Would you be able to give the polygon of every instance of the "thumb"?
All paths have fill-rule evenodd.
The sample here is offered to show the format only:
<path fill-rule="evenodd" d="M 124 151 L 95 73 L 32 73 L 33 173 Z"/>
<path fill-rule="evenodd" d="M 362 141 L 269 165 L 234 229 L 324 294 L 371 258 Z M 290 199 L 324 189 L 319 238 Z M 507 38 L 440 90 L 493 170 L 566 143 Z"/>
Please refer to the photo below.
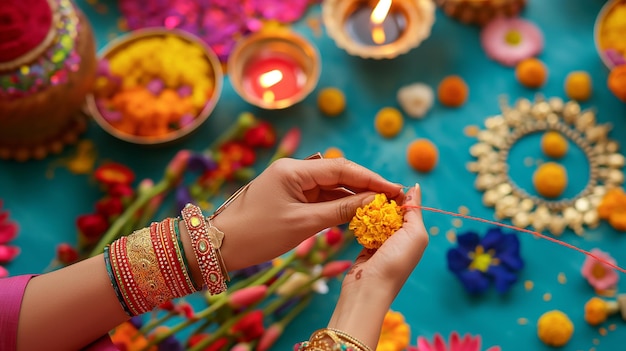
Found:
<path fill-rule="evenodd" d="M 334 200 L 322 202 L 307 204 L 307 210 L 316 217 L 319 222 L 323 223 L 326 227 L 339 225 L 349 222 L 354 216 L 358 208 L 364 206 L 374 200 L 375 193 L 371 192 L 363 192 L 347 196 Z"/>

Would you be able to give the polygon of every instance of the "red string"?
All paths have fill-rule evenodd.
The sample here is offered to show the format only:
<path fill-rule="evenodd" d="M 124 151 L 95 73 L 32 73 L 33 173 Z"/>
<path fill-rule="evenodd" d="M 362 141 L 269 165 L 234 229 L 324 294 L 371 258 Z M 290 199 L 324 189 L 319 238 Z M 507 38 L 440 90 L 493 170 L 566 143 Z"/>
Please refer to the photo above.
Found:
<path fill-rule="evenodd" d="M 568 248 L 577 251 L 597 260 L 598 261 L 623 273 L 626 273 L 626 269 L 623 268 L 603 258 L 599 257 L 592 253 L 565 242 L 543 234 L 538 232 L 490 220 L 452 212 L 430 207 L 415 205 L 402 205 L 403 208 L 416 208 L 431 212 L 444 214 L 485 223 L 502 227 L 522 232 L 528 233 Z"/>

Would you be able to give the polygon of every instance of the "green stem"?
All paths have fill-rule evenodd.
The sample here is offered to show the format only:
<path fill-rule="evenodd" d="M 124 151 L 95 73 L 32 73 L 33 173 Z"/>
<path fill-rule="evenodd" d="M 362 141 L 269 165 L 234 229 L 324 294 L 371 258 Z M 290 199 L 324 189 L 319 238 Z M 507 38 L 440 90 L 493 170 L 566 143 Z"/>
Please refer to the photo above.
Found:
<path fill-rule="evenodd" d="M 139 331 L 141 334 L 146 335 L 153 329 L 158 326 L 170 319 L 177 314 L 172 312 L 169 312 L 164 315 L 158 318 L 155 318 L 150 321 L 143 326 L 141 328 Z"/>
<path fill-rule="evenodd" d="M 149 342 L 143 350 L 145 351 L 149 349 L 149 347 L 158 344 L 167 338 L 184 329 L 202 319 L 206 318 L 210 315 L 218 310 L 227 303 L 227 299 L 221 299 L 215 303 L 204 310 L 196 314 L 193 319 L 188 319 L 176 325 L 171 328 L 166 332 L 159 334 Z"/>
<path fill-rule="evenodd" d="M 278 323 L 285 327 L 298 315 L 299 315 L 310 302 L 313 296 L 309 295 L 308 294 L 305 298 L 298 302 L 298 304 L 291 309 Z"/>
<path fill-rule="evenodd" d="M 148 192 L 138 195 L 134 202 L 130 204 L 123 214 L 118 217 L 91 252 L 89 256 L 92 257 L 97 255 L 103 252 L 105 246 L 109 244 L 120 236 L 120 232 L 128 221 L 132 219 L 136 212 L 142 208 L 149 200 L 167 190 L 170 186 L 170 181 L 167 179 L 163 179 L 151 189 Z"/>

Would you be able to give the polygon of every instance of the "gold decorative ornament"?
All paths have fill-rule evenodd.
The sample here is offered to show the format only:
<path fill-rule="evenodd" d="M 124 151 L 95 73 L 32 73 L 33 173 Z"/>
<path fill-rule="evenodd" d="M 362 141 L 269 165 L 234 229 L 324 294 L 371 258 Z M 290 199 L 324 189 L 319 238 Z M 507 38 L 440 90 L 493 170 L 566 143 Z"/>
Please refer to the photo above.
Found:
<path fill-rule="evenodd" d="M 625 158 L 619 151 L 619 143 L 607 137 L 612 127 L 609 123 L 598 124 L 594 110 L 582 110 L 579 104 L 574 100 L 565 102 L 559 98 L 546 99 L 538 95 L 533 103 L 527 99 L 520 99 L 511 107 L 504 100 L 501 104 L 501 114 L 489 117 L 485 121 L 485 129 L 479 131 L 477 135 L 478 142 L 470 147 L 470 154 L 477 160 L 467 163 L 468 171 L 478 174 L 474 186 L 483 193 L 483 205 L 495 208 L 495 216 L 499 219 L 511 219 L 513 225 L 523 228 L 531 226 L 537 231 L 547 230 L 554 235 L 561 235 L 567 227 L 579 235 L 583 234 L 585 226 L 592 228 L 600 224 L 597 208 L 608 189 L 621 186 L 624 181 L 624 174 L 622 169 L 626 163 Z M 517 141 L 530 134 L 544 131 L 557 131 L 570 140 L 580 148 L 589 162 L 589 179 L 585 187 L 573 198 L 551 200 L 531 195 L 514 183 L 509 174 L 508 158 L 510 150 Z"/>

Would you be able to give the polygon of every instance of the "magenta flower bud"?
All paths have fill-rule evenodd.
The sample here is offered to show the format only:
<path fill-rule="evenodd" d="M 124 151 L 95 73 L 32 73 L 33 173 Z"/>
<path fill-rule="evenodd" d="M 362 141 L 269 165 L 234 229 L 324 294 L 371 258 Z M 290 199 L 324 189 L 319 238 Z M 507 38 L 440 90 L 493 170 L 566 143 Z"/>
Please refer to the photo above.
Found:
<path fill-rule="evenodd" d="M 242 342 L 233 346 L 230 350 L 231 351 L 252 351 L 252 347 L 247 343 Z"/>
<path fill-rule="evenodd" d="M 352 262 L 348 260 L 339 260 L 337 261 L 333 261 L 328 263 L 324 266 L 322 270 L 321 275 L 326 278 L 332 278 L 338 276 L 346 271 L 352 266 Z"/>
<path fill-rule="evenodd" d="M 234 292 L 228 296 L 228 305 L 234 308 L 241 308 L 246 307 L 250 305 L 259 301 L 264 298 L 266 294 L 268 289 L 266 285 L 257 285 L 243 288 Z"/>
<path fill-rule="evenodd" d="M 144 178 L 146 179 L 141 180 L 138 186 L 138 193 L 143 194 L 148 192 L 153 188 L 154 184 L 153 180 L 149 178 Z"/>
<path fill-rule="evenodd" d="M 0 263 L 6 263 L 13 260 L 20 252 L 20 248 L 15 246 L 1 245 L 0 246 Z"/>
<path fill-rule="evenodd" d="M 332 247 L 336 245 L 340 245 L 343 241 L 343 234 L 340 228 L 336 227 L 333 227 L 328 229 L 324 235 L 325 241 L 328 246 Z"/>
<path fill-rule="evenodd" d="M 277 323 L 275 323 L 268 328 L 267 328 L 265 332 L 261 337 L 257 346 L 257 351 L 265 351 L 270 349 L 276 341 L 281 335 L 284 329 L 282 325 Z"/>
<path fill-rule="evenodd" d="M 187 168 L 188 161 L 191 155 L 192 154 L 190 150 L 184 150 L 179 151 L 173 158 L 168 165 L 166 169 L 166 178 L 174 182 L 178 182 Z"/>
<path fill-rule="evenodd" d="M 315 245 L 316 243 L 316 237 L 314 236 L 310 236 L 312 237 L 307 238 L 296 247 L 295 252 L 296 257 L 301 258 L 305 258 L 311 251 Z"/>
<path fill-rule="evenodd" d="M 279 145 L 279 151 L 282 153 L 283 157 L 288 157 L 294 154 L 298 147 L 300 143 L 301 137 L 301 132 L 299 128 L 293 127 L 286 133 Z"/>

